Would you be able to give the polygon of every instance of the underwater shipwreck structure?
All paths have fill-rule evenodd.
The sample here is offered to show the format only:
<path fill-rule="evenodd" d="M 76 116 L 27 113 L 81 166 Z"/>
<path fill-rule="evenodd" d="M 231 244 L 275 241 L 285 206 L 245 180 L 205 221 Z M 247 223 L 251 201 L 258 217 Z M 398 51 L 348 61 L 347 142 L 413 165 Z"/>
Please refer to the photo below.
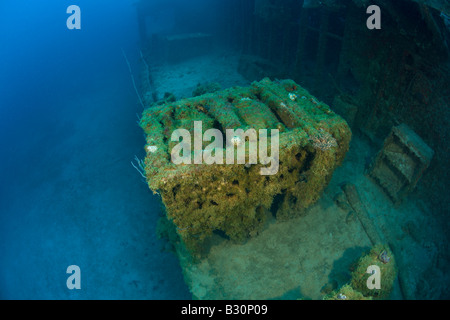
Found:
<path fill-rule="evenodd" d="M 139 163 L 150 189 L 161 196 L 165 212 L 159 227 L 160 234 L 171 242 L 180 260 L 186 282 L 194 297 L 200 299 L 267 299 L 271 298 L 380 299 L 406 299 L 450 297 L 445 276 L 433 278 L 433 273 L 445 274 L 446 261 L 450 260 L 447 233 L 432 244 L 418 225 L 432 218 L 444 231 L 450 228 L 447 217 L 449 200 L 445 192 L 450 184 L 448 179 L 450 79 L 450 6 L 448 1 L 431 0 L 367 1 L 339 0 L 226 1 L 219 7 L 224 23 L 216 30 L 181 35 L 151 34 L 145 29 L 146 1 L 140 0 L 138 7 L 144 66 L 141 76 L 145 108 L 139 123 L 146 135 L 146 158 Z M 171 141 L 172 131 L 183 127 L 194 135 L 194 121 L 202 121 L 202 133 L 210 129 L 278 129 L 280 142 L 279 169 L 275 175 L 260 175 L 261 164 L 188 164 L 176 165 L 171 162 L 171 151 L 179 141 Z M 170 63 L 210 52 L 217 42 L 240 53 L 237 70 L 250 84 L 245 87 L 235 87 L 178 100 L 168 93 L 163 98 L 157 96 L 148 61 L 166 61 Z M 368 265 L 378 265 L 386 275 L 383 290 L 367 291 L 365 285 L 368 274 L 364 272 Z M 380 6 L 382 13 L 381 30 L 369 30 L 366 26 L 368 4 Z M 411 196 L 424 199 L 421 203 L 428 217 L 421 216 L 421 210 L 411 210 Z M 368 145 L 367 149 L 349 151 L 352 136 Z M 250 145 L 250 140 L 230 140 L 223 136 L 224 146 Z M 178 46 L 201 48 L 196 50 L 169 50 Z M 348 151 L 353 162 L 346 166 L 344 160 Z M 210 143 L 202 141 L 202 149 Z"/>
<path fill-rule="evenodd" d="M 346 122 L 325 104 L 319 102 L 304 89 L 291 80 L 273 82 L 266 78 L 248 88 L 237 87 L 146 109 L 140 123 L 147 136 L 147 154 L 144 167 L 148 183 L 152 190 L 160 193 L 169 218 L 175 225 L 184 244 L 195 253 L 201 248 L 202 241 L 214 232 L 221 232 L 231 239 L 244 239 L 260 230 L 270 209 L 279 218 L 301 213 L 319 198 L 322 191 L 331 178 L 334 168 L 342 162 L 348 148 L 351 137 L 351 132 Z M 203 135 L 208 129 L 215 128 L 224 133 L 228 130 L 258 130 L 275 129 L 279 131 L 279 167 L 274 174 L 261 175 L 261 164 L 251 163 L 249 154 L 250 137 L 235 137 L 246 149 L 246 163 L 224 164 L 174 164 L 171 160 L 171 152 L 177 142 L 172 141 L 171 134 L 178 128 L 185 128 L 194 137 L 194 121 L 202 122 Z M 226 145 L 231 145 L 233 154 L 239 146 L 231 142 L 232 137 L 224 138 Z M 209 144 L 202 141 L 202 150 Z M 214 152 L 221 151 L 224 157 L 225 153 L 220 148 Z M 190 147 L 188 153 L 194 153 Z"/>

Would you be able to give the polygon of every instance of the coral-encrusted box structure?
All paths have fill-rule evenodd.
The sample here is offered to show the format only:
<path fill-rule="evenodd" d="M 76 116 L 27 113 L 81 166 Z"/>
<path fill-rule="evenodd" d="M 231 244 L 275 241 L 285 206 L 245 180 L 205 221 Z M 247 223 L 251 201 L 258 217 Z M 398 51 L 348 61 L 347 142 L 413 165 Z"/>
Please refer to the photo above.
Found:
<path fill-rule="evenodd" d="M 369 169 L 369 175 L 380 185 L 395 204 L 400 203 L 414 188 L 424 172 L 428 167 L 434 154 L 434 152 L 414 131 L 405 124 L 400 124 L 399 126 L 393 127 L 391 132 L 385 141 L 382 149 L 375 158 Z"/>
<path fill-rule="evenodd" d="M 204 240 L 217 231 L 235 240 L 242 240 L 257 233 L 264 223 L 264 219 L 269 211 L 279 219 L 286 219 L 297 215 L 317 200 L 330 180 L 335 169 L 342 161 L 349 147 L 351 132 L 347 123 L 324 103 L 320 102 L 292 80 L 273 81 L 266 78 L 259 82 L 255 82 L 249 87 L 235 87 L 225 90 L 146 109 L 140 123 L 147 136 L 145 167 L 147 181 L 151 190 L 160 193 L 169 219 L 175 224 L 177 232 L 188 249 L 193 253 L 198 253 Z M 215 127 L 225 134 L 226 129 L 279 129 L 279 171 L 273 175 L 260 175 L 260 168 L 268 165 L 228 164 L 174 164 L 171 160 L 171 150 L 179 142 L 171 142 L 172 131 L 182 128 L 189 130 L 194 138 L 194 121 L 202 121 L 202 132 Z M 209 144 L 204 142 L 203 147 Z"/>

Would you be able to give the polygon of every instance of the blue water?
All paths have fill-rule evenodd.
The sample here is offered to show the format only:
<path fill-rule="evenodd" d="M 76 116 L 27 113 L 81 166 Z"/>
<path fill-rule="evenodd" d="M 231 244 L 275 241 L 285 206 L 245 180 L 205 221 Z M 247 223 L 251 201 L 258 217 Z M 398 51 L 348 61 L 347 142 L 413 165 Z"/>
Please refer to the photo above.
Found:
<path fill-rule="evenodd" d="M 163 244 L 156 236 L 155 229 L 157 220 L 161 212 L 159 199 L 151 193 L 130 164 L 135 155 L 142 156 L 144 141 L 142 131 L 136 124 L 136 113 L 141 111 L 122 52 L 126 53 L 133 70 L 138 70 L 139 44 L 134 0 L 118 1 L 72 1 L 50 0 L 44 1 L 2 0 L 0 5 L 0 146 L 2 151 L 0 161 L 0 299 L 189 299 L 190 295 L 184 283 L 178 261 L 174 255 L 162 250 Z M 82 10 L 82 30 L 68 30 L 66 26 L 67 6 L 77 4 Z M 69 290 L 66 285 L 67 275 L 66 270 L 69 265 L 78 265 L 81 270 L 81 290 Z"/>

